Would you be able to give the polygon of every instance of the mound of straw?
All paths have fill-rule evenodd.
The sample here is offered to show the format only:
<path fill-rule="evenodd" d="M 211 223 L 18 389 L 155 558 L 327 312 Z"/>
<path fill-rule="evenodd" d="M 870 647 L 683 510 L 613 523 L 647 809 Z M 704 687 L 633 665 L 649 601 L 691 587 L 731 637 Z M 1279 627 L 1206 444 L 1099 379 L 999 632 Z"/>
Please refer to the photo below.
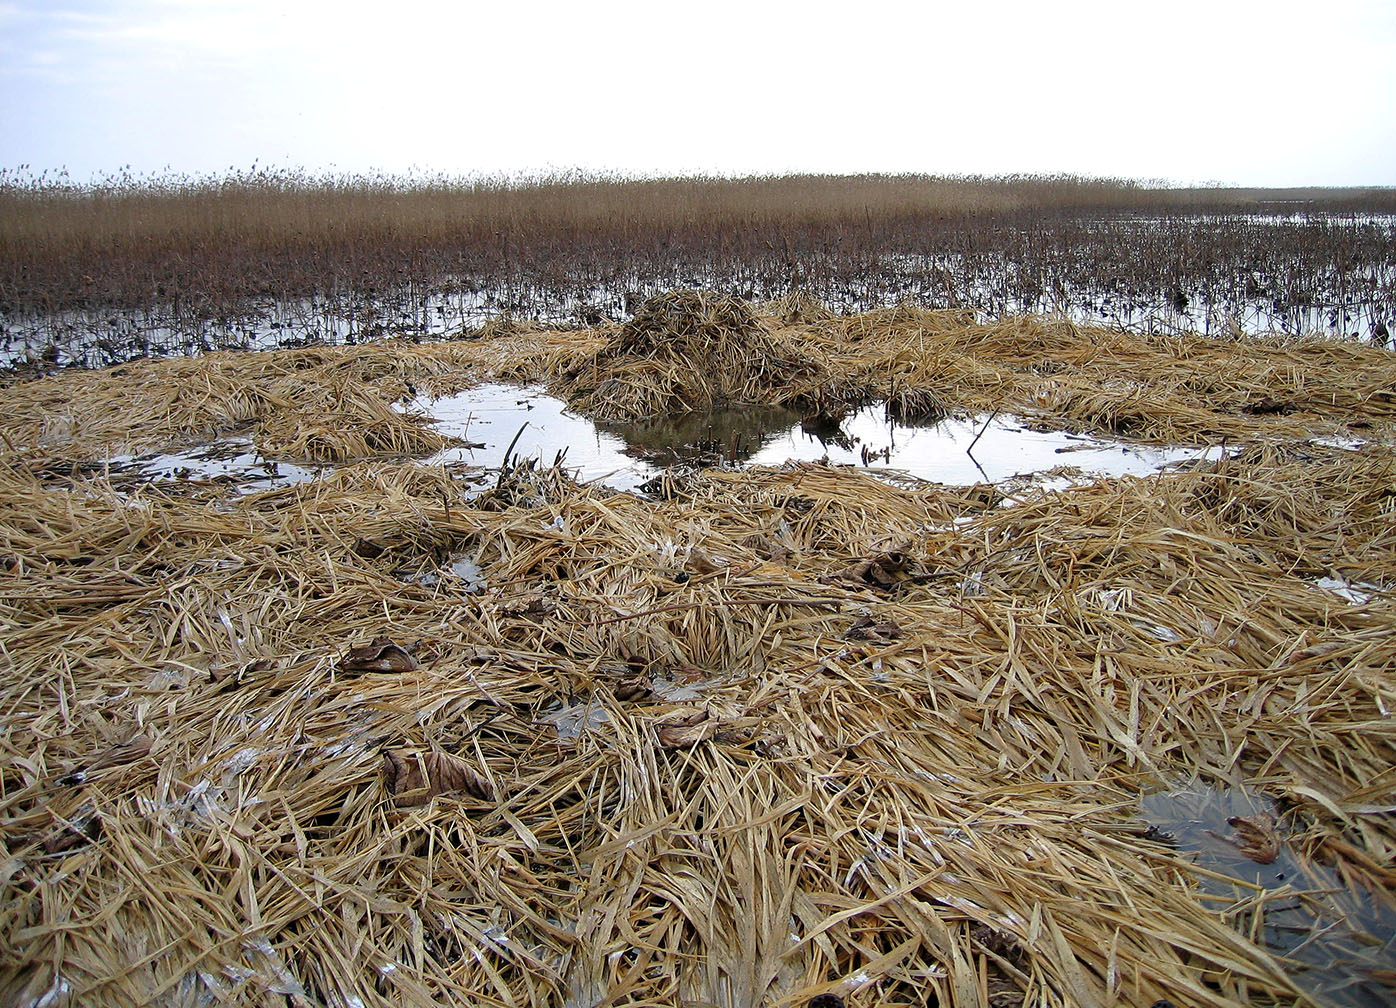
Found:
<path fill-rule="evenodd" d="M 806 359 L 740 298 L 694 290 L 679 290 L 647 299 L 630 321 L 617 328 L 591 359 L 569 367 L 563 392 L 580 410 L 604 419 L 634 419 L 725 404 L 779 401 L 787 385 L 813 370 Z"/>
<path fill-rule="evenodd" d="M 1384 431 L 1389 357 L 1263 342 L 1228 357 L 1201 344 L 1138 341 L 1031 320 L 987 328 L 904 310 L 901 315 L 825 320 L 785 334 L 828 352 L 828 372 L 908 387 L 947 373 L 946 399 L 1081 388 L 1106 369 L 1123 385 L 1100 391 L 1116 411 L 1149 389 L 1146 429 L 1201 433 L 1230 418 L 1256 445 L 1185 471 L 1026 494 L 1007 507 L 989 487 L 894 486 L 860 471 L 816 465 L 690 474 L 656 500 L 577 485 L 557 470 L 518 464 L 483 498 L 465 473 L 377 457 L 344 466 L 318 481 L 236 499 L 186 493 L 172 483 L 124 493 L 75 461 L 136 439 L 162 445 L 227 422 L 268 422 L 289 382 L 329 387 L 355 369 L 385 403 L 404 379 L 448 388 L 590 350 L 608 335 L 514 334 L 468 344 L 400 345 L 157 363 L 15 386 L 0 470 L 0 615 L 5 763 L 0 776 L 0 1004 L 592 1005 L 805 1005 L 827 993 L 853 1006 L 1312 1005 L 1347 1002 L 1261 942 L 1264 915 L 1321 888 L 1357 921 L 1393 900 L 1396 668 L 1396 452 L 1380 440 L 1356 451 L 1285 436 L 1359 423 Z M 1246 849 L 1296 865 L 1287 887 L 1226 889 L 1140 815 L 1140 796 L 1193 779 L 1249 787 L 1272 802 L 1276 822 Z M 1351 953 L 1371 998 L 1389 969 L 1380 936 Z M 1261 395 L 1295 403 L 1287 414 L 1235 410 Z M 483 588 L 450 573 L 462 558 L 479 567 Z M 1354 601 L 1323 584 L 1366 585 Z"/>

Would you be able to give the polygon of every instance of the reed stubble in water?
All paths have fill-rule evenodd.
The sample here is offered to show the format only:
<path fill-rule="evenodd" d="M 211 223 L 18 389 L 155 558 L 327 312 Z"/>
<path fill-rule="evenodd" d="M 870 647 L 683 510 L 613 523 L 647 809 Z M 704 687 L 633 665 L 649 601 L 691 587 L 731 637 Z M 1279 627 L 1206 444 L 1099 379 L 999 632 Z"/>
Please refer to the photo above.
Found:
<path fill-rule="evenodd" d="M 113 178 L 89 185 L 0 173 L 0 308 L 10 341 L 20 337 L 37 356 L 52 345 L 68 359 L 99 365 L 139 356 L 238 345 L 371 338 L 386 332 L 435 333 L 478 324 L 483 313 L 592 325 L 625 317 L 638 298 L 697 283 L 763 299 L 802 289 L 847 312 L 911 301 L 930 307 L 963 307 L 997 318 L 1014 312 L 1059 311 L 1134 328 L 1277 329 L 1370 337 L 1395 314 L 1390 190 L 1291 190 L 1177 189 L 1122 180 L 1057 177 L 806 176 L 734 179 L 629 179 L 575 176 L 520 181 L 330 177 L 262 170 L 216 178 Z M 242 330 L 275 325 L 255 338 Z"/>

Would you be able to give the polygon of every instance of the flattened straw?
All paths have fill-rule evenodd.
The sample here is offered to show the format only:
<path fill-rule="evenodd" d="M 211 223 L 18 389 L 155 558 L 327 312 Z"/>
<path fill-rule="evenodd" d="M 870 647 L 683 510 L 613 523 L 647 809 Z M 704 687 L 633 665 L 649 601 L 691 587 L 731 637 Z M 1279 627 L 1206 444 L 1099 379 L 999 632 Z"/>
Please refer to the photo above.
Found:
<path fill-rule="evenodd" d="M 706 296 L 672 299 L 638 355 L 604 358 L 614 333 L 505 332 L 470 343 L 380 345 L 132 365 L 121 375 L 76 373 L 11 387 L 0 479 L 0 647 L 6 667 L 0 827 L 9 855 L 0 873 L 0 990 L 121 1004 L 200 999 L 345 1004 L 742 1003 L 803 1004 L 816 993 L 839 992 L 858 1005 L 960 1003 L 1276 1005 L 1314 1002 L 1333 954 L 1383 968 L 1348 931 L 1378 927 L 1396 835 L 1386 798 L 1396 760 L 1393 481 L 1391 358 L 1374 352 L 1133 337 L 1027 319 L 982 326 L 964 315 L 903 308 L 848 317 L 807 314 L 795 325 Z M 600 357 L 630 405 L 708 394 L 725 378 L 685 378 L 681 355 L 708 337 L 732 352 L 737 390 L 840 407 L 897 391 L 924 391 L 957 410 L 1033 414 L 1058 426 L 1232 443 L 1224 463 L 1023 493 L 1008 507 L 982 488 L 884 482 L 865 472 L 811 464 L 690 474 L 665 501 L 579 486 L 553 468 L 515 466 L 508 507 L 492 511 L 464 500 L 448 472 L 378 455 L 346 462 L 313 482 L 254 495 L 119 483 L 111 446 L 172 446 L 244 423 L 295 435 L 297 390 L 349 388 L 344 417 L 378 418 L 405 376 L 432 393 L 509 376 L 564 384 Z M 1275 817 L 1288 891 L 1223 842 L 1159 834 L 1158 803 L 1186 803 L 1199 776 L 1225 798 L 1231 774 Z M 811 369 L 779 389 L 732 334 L 750 325 Z M 1316 906 L 1335 927 L 1297 950 L 1265 947 L 1291 907 Z M 384 747 L 435 778 L 399 808 L 384 776 Z M 1355 451 L 1313 441 L 1354 420 L 1372 440 Z M 457 582 L 441 564 L 461 554 L 480 566 L 481 584 Z M 1184 810 L 1225 837 L 1225 809 Z M 345 669 L 346 654 L 382 638 L 382 649 Z M 886 578 L 825 580 L 879 564 Z M 1244 412 L 1270 399 L 1289 412 Z"/>

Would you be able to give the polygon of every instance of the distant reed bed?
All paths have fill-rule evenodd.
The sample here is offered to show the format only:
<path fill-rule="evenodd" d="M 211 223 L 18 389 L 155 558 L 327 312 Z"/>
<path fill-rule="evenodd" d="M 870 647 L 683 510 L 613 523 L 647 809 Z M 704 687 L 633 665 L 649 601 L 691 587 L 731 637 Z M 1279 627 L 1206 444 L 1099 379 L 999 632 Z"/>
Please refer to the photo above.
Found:
<path fill-rule="evenodd" d="M 529 179 L 318 175 L 298 170 L 253 168 L 216 177 L 115 175 L 89 184 L 20 170 L 0 172 L 0 312 L 13 318 L 76 311 L 159 311 L 161 325 L 176 329 L 246 315 L 249 303 L 316 298 L 332 306 L 359 305 L 351 324 L 360 331 L 428 329 L 427 312 L 457 311 L 463 321 L 482 305 L 500 313 L 552 318 L 571 311 L 582 325 L 628 316 L 629 299 L 680 286 L 706 286 L 760 299 L 800 289 L 839 309 L 862 310 L 908 299 L 933 307 L 968 307 L 991 314 L 1088 308 L 1096 318 L 1132 325 L 1141 311 L 1223 305 L 1234 315 L 1291 318 L 1298 331 L 1326 324 L 1342 332 L 1390 313 L 1395 265 L 1389 224 L 1371 223 L 1396 212 L 1396 190 L 1177 188 L 1128 180 L 1066 176 L 948 177 L 909 175 L 635 178 L 569 173 Z"/>

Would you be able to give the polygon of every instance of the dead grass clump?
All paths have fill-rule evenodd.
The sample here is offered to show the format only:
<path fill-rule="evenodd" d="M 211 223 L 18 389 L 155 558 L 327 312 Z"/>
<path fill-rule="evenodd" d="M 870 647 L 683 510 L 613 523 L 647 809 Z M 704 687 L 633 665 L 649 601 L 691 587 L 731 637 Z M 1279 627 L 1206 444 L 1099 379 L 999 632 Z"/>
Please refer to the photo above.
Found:
<path fill-rule="evenodd" d="M 1391 449 L 1274 451 L 1147 479 L 1106 481 L 997 508 L 981 488 L 894 487 L 865 473 L 817 465 L 701 473 L 660 502 L 577 485 L 555 470 L 514 466 L 490 506 L 473 506 L 448 471 L 385 461 L 352 465 L 322 481 L 230 501 L 117 493 L 98 476 L 50 486 L 36 457 L 6 447 L 0 467 L 1 738 L 11 756 L 0 768 L 0 989 L 27 1003 L 443 1004 L 803 1005 L 826 993 L 863 1008 L 1020 1002 L 1051 1007 L 1160 1001 L 1228 1008 L 1316 1003 L 1322 967 L 1297 974 L 1264 941 L 1264 922 L 1311 889 L 1365 927 L 1391 880 L 1396 634 Z M 1267 880 L 1228 888 L 1141 817 L 1140 794 L 1188 775 L 1247 783 L 1284 807 L 1264 836 Z M 481 567 L 484 587 L 400 580 L 401 562 L 464 547 Z M 1370 598 L 1355 603 L 1309 579 L 1319 569 L 1374 583 Z M 1343 933 L 1342 913 L 1325 920 L 1315 948 Z M 1385 968 L 1359 941 L 1355 963 Z"/>
<path fill-rule="evenodd" d="M 516 318 L 508 314 L 503 314 L 489 319 L 478 329 L 477 338 L 484 339 L 497 339 L 503 337 L 514 337 L 540 331 L 541 327 L 533 322 Z"/>
<path fill-rule="evenodd" d="M 1068 417 L 1082 429 L 1116 437 L 1158 441 L 1175 440 L 1178 432 L 1176 420 L 1180 412 L 1161 390 L 1136 382 L 1115 380 L 1095 389 L 1077 386 L 1052 401 L 1052 411 Z"/>
<path fill-rule="evenodd" d="M 644 356 L 658 351 L 671 349 L 674 341 L 683 338 L 693 339 L 700 347 L 703 342 L 754 334 L 760 327 L 757 316 L 751 305 L 739 298 L 695 289 L 682 289 L 649 298 L 643 302 L 631 321 L 624 324 L 609 349 L 613 356 Z"/>
<path fill-rule="evenodd" d="M 446 443 L 419 415 L 398 412 L 393 406 L 426 394 L 444 394 L 477 384 L 495 368 L 526 368 L 547 356 L 549 333 L 476 342 L 445 342 L 429 345 L 387 341 L 360 347 L 317 347 L 261 353 L 215 353 L 196 358 L 139 362 L 98 371 L 69 371 L 45 380 L 16 386 L 7 391 L 10 408 L 2 422 L 11 446 L 58 450 L 76 458 L 101 458 L 114 453 L 164 451 L 251 431 L 266 450 L 283 457 L 335 462 L 369 455 L 430 453 Z"/>
<path fill-rule="evenodd" d="M 345 383 L 313 390 L 316 394 L 298 398 L 293 408 L 279 411 L 259 424 L 253 439 L 258 449 L 268 457 L 326 463 L 338 463 L 380 455 L 423 455 L 437 452 L 451 443 L 451 439 L 432 430 L 430 418 L 418 412 L 399 412 L 377 395 L 357 384 Z"/>
<path fill-rule="evenodd" d="M 584 411 L 606 419 L 631 419 L 704 408 L 715 404 L 781 401 L 789 384 L 813 372 L 812 362 L 742 299 L 695 290 L 677 290 L 645 300 L 632 320 L 614 330 L 590 362 L 581 364 L 562 387 L 568 399 Z"/>
<path fill-rule="evenodd" d="M 895 388 L 886 399 L 888 415 L 899 422 L 912 425 L 926 425 L 935 423 L 944 418 L 950 412 L 944 399 L 933 389 L 927 387 L 914 385 L 910 387 Z"/>

